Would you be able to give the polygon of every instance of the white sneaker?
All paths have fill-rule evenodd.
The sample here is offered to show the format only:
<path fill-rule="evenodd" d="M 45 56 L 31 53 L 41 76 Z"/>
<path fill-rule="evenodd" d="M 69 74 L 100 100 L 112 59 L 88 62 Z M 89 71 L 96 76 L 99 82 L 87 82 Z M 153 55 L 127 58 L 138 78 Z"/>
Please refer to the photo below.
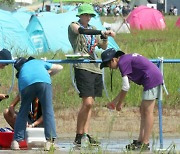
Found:
<path fill-rule="evenodd" d="M 14 150 L 20 150 L 19 145 L 19 143 L 15 140 L 14 139 L 11 143 L 11 149 Z"/>
<path fill-rule="evenodd" d="M 49 151 L 50 149 L 54 150 L 55 149 L 54 145 L 55 144 L 49 141 L 48 140 L 45 144 L 44 149 L 45 151 Z"/>

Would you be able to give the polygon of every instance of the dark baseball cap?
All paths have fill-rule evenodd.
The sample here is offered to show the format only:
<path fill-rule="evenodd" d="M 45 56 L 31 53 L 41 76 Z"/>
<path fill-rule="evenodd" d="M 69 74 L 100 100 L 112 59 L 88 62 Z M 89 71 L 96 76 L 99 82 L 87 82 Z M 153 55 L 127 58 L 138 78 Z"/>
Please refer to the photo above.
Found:
<path fill-rule="evenodd" d="M 12 60 L 11 52 L 10 51 L 6 49 L 2 49 L 0 52 L 0 60 Z"/>
<path fill-rule="evenodd" d="M 101 55 L 102 62 L 100 66 L 100 70 L 101 69 L 105 67 L 107 67 L 107 65 L 114 57 L 118 57 L 125 54 L 125 53 L 121 51 L 117 51 L 113 48 L 108 48 L 110 49 L 105 50 Z"/>
<path fill-rule="evenodd" d="M 23 64 L 27 62 L 27 59 L 23 57 L 19 57 L 18 60 L 17 58 L 14 64 L 15 69 L 18 71 L 20 71 L 20 70 L 23 65 Z"/>

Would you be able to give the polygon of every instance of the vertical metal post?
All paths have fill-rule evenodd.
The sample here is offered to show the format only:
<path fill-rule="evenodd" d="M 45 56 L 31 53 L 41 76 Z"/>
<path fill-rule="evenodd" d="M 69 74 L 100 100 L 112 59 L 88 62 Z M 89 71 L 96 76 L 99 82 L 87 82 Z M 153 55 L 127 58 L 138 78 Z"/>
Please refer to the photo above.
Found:
<path fill-rule="evenodd" d="M 161 85 L 160 84 L 159 89 L 158 103 L 158 107 L 159 119 L 159 130 L 160 144 L 160 149 L 163 149 L 163 138 L 162 123 L 162 102 L 163 98 L 162 91 L 163 86 Z M 159 68 L 163 76 L 163 58 L 160 59 Z"/>
<path fill-rule="evenodd" d="M 164 0 L 165 13 L 167 13 L 167 0 Z"/>

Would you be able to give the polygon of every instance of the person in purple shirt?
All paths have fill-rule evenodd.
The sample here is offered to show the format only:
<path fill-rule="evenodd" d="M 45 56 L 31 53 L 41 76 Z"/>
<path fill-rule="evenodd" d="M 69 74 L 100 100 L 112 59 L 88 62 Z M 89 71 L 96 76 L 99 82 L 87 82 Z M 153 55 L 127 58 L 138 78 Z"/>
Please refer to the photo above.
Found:
<path fill-rule="evenodd" d="M 152 131 L 154 119 L 153 112 L 156 100 L 158 98 L 159 92 L 159 85 L 163 84 L 163 78 L 162 74 L 156 65 L 154 64 L 146 58 L 136 53 L 130 54 L 125 54 L 125 53 L 121 51 L 117 51 L 117 52 L 112 48 L 106 50 L 101 54 L 102 62 L 100 66 L 101 69 L 105 67 L 108 67 L 112 69 L 117 69 L 118 67 L 120 71 L 122 76 L 122 88 L 118 95 L 109 103 L 107 104 L 107 108 L 111 109 L 115 109 L 116 107 L 117 112 L 121 110 L 123 105 L 123 101 L 130 87 L 129 81 L 131 81 L 139 85 L 142 85 L 144 89 L 143 88 L 142 101 L 140 107 L 141 120 L 140 125 L 140 129 L 139 138 L 136 140 L 132 140 L 134 141 L 130 144 L 126 145 L 126 149 L 129 150 L 150 150 L 149 145 L 149 139 Z"/>

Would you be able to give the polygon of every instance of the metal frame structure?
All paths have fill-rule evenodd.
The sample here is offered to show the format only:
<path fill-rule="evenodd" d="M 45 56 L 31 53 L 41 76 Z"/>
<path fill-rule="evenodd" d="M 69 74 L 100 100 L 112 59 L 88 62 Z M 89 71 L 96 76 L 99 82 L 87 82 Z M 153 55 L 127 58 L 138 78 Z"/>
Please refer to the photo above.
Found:
<path fill-rule="evenodd" d="M 159 129 L 160 145 L 160 149 L 163 149 L 163 138 L 162 121 L 162 104 L 163 96 L 162 94 L 163 88 L 162 84 L 159 89 L 158 106 L 159 125 Z M 103 61 L 99 59 L 97 60 L 81 59 L 65 59 L 63 60 L 46 60 L 47 62 L 52 63 L 66 63 L 64 64 L 73 63 L 100 63 Z M 151 62 L 156 63 L 160 70 L 163 75 L 163 64 L 166 63 L 180 63 L 180 59 L 167 59 L 160 58 L 156 59 L 150 59 Z M 5 63 L 14 64 L 15 62 L 15 60 L 0 60 L 0 63 Z"/>

